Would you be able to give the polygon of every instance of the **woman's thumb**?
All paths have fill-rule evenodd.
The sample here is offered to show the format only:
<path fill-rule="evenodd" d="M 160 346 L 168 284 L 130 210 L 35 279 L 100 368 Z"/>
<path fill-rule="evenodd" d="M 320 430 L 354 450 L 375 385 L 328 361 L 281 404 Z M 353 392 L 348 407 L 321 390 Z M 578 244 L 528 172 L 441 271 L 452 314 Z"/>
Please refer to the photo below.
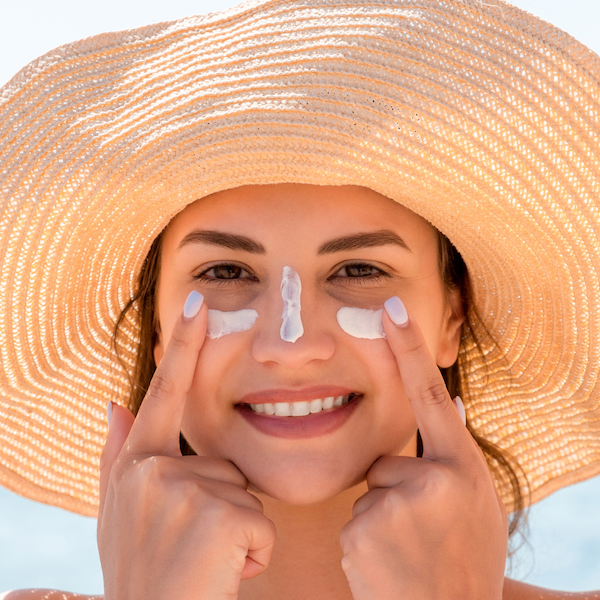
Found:
<path fill-rule="evenodd" d="M 109 429 L 107 439 L 100 458 L 100 488 L 99 519 L 102 512 L 108 486 L 111 469 L 121 450 L 127 438 L 135 419 L 134 415 L 126 408 L 110 401 L 107 407 L 107 417 L 109 424 Z"/>

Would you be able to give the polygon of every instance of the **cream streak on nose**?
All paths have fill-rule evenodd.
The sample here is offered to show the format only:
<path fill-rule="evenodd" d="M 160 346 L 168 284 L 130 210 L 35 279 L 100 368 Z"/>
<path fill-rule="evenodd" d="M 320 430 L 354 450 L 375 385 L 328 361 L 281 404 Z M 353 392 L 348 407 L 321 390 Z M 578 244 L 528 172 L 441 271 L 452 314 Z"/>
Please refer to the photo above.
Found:
<path fill-rule="evenodd" d="M 222 311 L 209 309 L 208 314 L 208 321 L 207 336 L 212 339 L 217 339 L 221 337 L 232 333 L 245 331 L 251 328 L 255 324 L 258 314 L 256 310 L 252 309 L 246 309 L 235 311 Z"/>
<path fill-rule="evenodd" d="M 383 327 L 382 319 L 383 309 L 377 310 L 372 310 L 353 307 L 341 307 L 337 313 L 337 322 L 344 331 L 355 338 L 364 339 L 380 339 L 386 337 Z"/>
<path fill-rule="evenodd" d="M 280 333 L 282 340 L 293 343 L 299 339 L 303 334 L 304 330 L 301 318 L 301 304 L 300 300 L 301 292 L 301 281 L 297 272 L 289 266 L 285 266 L 283 270 L 282 280 L 280 289 L 283 301 L 283 311 L 282 316 L 283 322 L 281 326 Z"/>

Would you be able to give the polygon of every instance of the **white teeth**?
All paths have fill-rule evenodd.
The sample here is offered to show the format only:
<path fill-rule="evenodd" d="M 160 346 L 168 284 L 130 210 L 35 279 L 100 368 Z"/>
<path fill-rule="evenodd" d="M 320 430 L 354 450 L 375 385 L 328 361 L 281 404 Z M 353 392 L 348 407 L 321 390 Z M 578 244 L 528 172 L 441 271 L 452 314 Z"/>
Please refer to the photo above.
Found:
<path fill-rule="evenodd" d="M 323 403 L 321 399 L 316 399 L 310 402 L 310 408 L 309 406 L 310 413 L 317 413 L 323 410 Z"/>
<path fill-rule="evenodd" d="M 291 416 L 292 412 L 292 408 L 290 403 L 277 403 L 274 405 L 275 411 L 275 415 L 280 416 L 284 416 L 286 417 Z"/>
<path fill-rule="evenodd" d="M 268 415 L 272 415 L 288 417 L 303 416 L 320 412 L 334 407 L 338 407 L 348 403 L 350 395 L 345 396 L 331 397 L 309 401 L 286 403 L 279 403 L 249 404 L 250 408 L 256 413 L 264 413 Z"/>
<path fill-rule="evenodd" d="M 310 414 L 309 401 L 301 402 L 292 403 L 291 408 L 291 412 L 292 416 L 305 416 Z"/>

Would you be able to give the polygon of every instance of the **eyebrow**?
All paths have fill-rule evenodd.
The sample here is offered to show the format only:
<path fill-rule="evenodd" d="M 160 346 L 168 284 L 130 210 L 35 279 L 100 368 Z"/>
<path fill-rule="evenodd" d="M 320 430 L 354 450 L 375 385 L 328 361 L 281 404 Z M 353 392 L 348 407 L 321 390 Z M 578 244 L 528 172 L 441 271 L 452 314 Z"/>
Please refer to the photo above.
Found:
<path fill-rule="evenodd" d="M 332 253 L 393 244 L 401 247 L 412 253 L 412 251 L 403 239 L 395 233 L 389 230 L 382 230 L 375 232 L 363 233 L 346 236 L 334 239 L 321 245 L 318 251 L 318 255 L 320 255 Z"/>
<path fill-rule="evenodd" d="M 184 246 L 190 244 L 206 244 L 219 246 L 234 250 L 240 250 L 256 254 L 265 254 L 266 251 L 263 245 L 245 236 L 209 230 L 194 230 L 185 236 L 178 246 L 178 250 Z"/>
<path fill-rule="evenodd" d="M 393 244 L 412 252 L 406 243 L 400 236 L 389 230 L 382 230 L 374 232 L 355 234 L 330 240 L 319 247 L 317 254 L 320 255 L 332 253 Z M 194 230 L 185 236 L 178 246 L 178 250 L 188 244 L 206 244 L 219 246 L 234 250 L 240 250 L 256 254 L 266 254 L 266 250 L 262 244 L 245 236 L 209 230 Z"/>

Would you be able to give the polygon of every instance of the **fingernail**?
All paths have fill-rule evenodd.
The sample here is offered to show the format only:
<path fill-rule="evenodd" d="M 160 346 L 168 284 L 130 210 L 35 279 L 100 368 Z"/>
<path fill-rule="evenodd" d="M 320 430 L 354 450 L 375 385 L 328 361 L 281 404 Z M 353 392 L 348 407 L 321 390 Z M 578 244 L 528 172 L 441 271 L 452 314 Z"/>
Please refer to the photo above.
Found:
<path fill-rule="evenodd" d="M 185 303 L 183 312 L 184 318 L 189 320 L 195 317 L 198 313 L 203 303 L 204 299 L 202 294 L 194 290 L 188 296 Z"/>
<path fill-rule="evenodd" d="M 110 426 L 112 415 L 113 408 L 112 403 L 112 401 L 108 401 L 107 406 L 107 419 L 109 429 L 110 427 Z"/>
<path fill-rule="evenodd" d="M 402 301 L 397 296 L 393 296 L 387 300 L 384 304 L 385 309 L 390 318 L 396 325 L 401 326 L 406 325 L 408 321 L 408 317 L 406 309 Z"/>
<path fill-rule="evenodd" d="M 466 412 L 464 406 L 464 405 L 460 396 L 456 396 L 454 400 L 458 411 L 464 425 L 466 426 Z"/>

